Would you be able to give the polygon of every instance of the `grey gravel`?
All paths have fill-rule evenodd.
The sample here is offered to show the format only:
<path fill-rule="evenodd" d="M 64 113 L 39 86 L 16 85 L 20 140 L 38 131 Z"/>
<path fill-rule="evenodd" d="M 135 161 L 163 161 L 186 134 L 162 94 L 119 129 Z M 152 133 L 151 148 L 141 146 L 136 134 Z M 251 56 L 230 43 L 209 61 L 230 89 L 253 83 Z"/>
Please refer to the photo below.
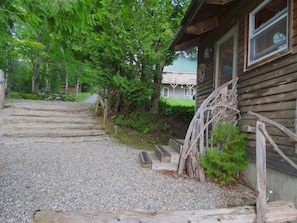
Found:
<path fill-rule="evenodd" d="M 104 211 L 135 209 L 158 210 L 181 210 L 210 209 L 255 203 L 255 196 L 254 191 L 242 185 L 230 188 L 223 188 L 214 183 L 208 182 L 201 183 L 195 180 L 183 178 L 175 178 L 153 170 L 141 168 L 139 161 L 139 151 L 124 145 L 118 144 L 111 137 L 107 136 L 98 141 L 73 143 L 39 143 L 7 144 L 3 136 L 0 142 L 0 222 L 5 223 L 15 222 L 20 223 L 31 223 L 33 213 L 37 210 L 47 210 L 62 211 L 78 209 L 96 209 Z M 5 117 L 5 109 L 0 112 L 0 125 Z"/>

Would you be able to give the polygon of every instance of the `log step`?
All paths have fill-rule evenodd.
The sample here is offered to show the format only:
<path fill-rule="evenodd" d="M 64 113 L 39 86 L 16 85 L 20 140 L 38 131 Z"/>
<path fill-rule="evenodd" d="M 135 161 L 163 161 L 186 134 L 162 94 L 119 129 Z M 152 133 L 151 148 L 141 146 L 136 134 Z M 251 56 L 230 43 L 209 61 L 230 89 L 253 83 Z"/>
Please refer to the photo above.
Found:
<path fill-rule="evenodd" d="M 166 146 L 167 147 L 169 146 L 157 145 L 155 147 L 154 153 L 155 151 L 155 154 L 161 162 L 168 163 L 171 161 L 171 154 L 166 150 Z"/>
<path fill-rule="evenodd" d="M 151 168 L 152 166 L 152 161 L 147 152 L 146 151 L 142 151 L 140 154 L 140 158 L 141 166 L 144 168 Z"/>
<path fill-rule="evenodd" d="M 77 210 L 61 212 L 49 211 L 36 211 L 33 216 L 33 223 L 75 223 L 81 223 L 85 222 L 92 223 L 104 222 L 109 223 L 119 222 L 124 223 L 154 223 L 158 222 L 175 223 L 187 223 L 191 222 L 216 223 L 220 222 L 231 223 L 251 223 L 256 222 L 256 206 L 239 206 L 239 207 L 215 209 L 203 210 L 175 210 L 171 211 L 131 210 L 122 210 L 110 212 L 106 212 L 99 210 Z M 288 201 L 277 201 L 275 202 L 267 203 L 266 217 L 267 223 L 293 221 L 297 219 L 297 211 L 293 203 Z"/>

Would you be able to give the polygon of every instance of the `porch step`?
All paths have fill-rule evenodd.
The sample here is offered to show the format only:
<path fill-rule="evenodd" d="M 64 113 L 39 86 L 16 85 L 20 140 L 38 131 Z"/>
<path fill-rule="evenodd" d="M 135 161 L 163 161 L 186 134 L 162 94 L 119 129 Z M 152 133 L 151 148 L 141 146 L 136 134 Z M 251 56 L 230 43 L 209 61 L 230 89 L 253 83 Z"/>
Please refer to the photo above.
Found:
<path fill-rule="evenodd" d="M 167 150 L 169 146 L 160 145 L 156 145 L 154 150 L 155 154 L 161 162 L 168 163 L 171 161 L 171 155 Z"/>
<path fill-rule="evenodd" d="M 184 143 L 184 139 L 176 139 L 170 138 L 169 141 L 169 146 L 174 149 L 177 153 L 181 154 L 182 148 Z"/>
<path fill-rule="evenodd" d="M 152 161 L 149 155 L 148 156 L 148 152 L 144 151 L 143 150 L 140 154 L 140 158 L 141 166 L 144 168 L 151 168 L 152 166 Z"/>

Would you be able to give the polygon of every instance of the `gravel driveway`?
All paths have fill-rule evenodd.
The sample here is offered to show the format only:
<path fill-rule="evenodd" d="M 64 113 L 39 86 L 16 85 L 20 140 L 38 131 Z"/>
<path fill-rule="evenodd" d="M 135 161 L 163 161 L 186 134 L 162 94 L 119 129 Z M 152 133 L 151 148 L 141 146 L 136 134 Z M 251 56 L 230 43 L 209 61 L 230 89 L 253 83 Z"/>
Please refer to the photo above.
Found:
<path fill-rule="evenodd" d="M 32 128 L 38 123 L 28 122 L 28 129 L 30 125 L 30 135 L 23 135 L 19 132 L 16 136 L 7 134 L 14 123 L 15 132 L 19 131 L 24 122 L 15 122 L 18 116 L 10 116 L 18 112 L 19 106 L 42 107 L 46 106 L 55 107 L 72 107 L 70 108 L 89 106 L 86 104 L 25 101 L 10 101 L 4 110 L 0 111 L 0 203 L 0 222 L 5 223 L 15 222 L 20 223 L 31 223 L 33 213 L 37 210 L 51 210 L 60 211 L 78 209 L 98 209 L 103 211 L 135 209 L 160 210 L 176 210 L 209 209 L 255 203 L 254 191 L 241 185 L 231 189 L 222 188 L 218 185 L 210 182 L 202 183 L 188 179 L 170 177 L 155 171 L 141 168 L 138 158 L 139 151 L 117 143 L 107 135 L 103 134 L 91 140 L 75 140 L 68 136 L 62 139 L 57 137 L 53 140 L 54 136 L 43 137 L 44 141 L 30 138 L 34 129 L 39 133 L 46 128 Z M 86 112 L 85 121 L 96 121 Z M 29 118 L 36 111 L 27 111 Z M 53 111 L 51 117 L 55 116 Z M 53 126 L 51 131 L 55 131 Z M 20 137 L 25 140 L 20 141 Z M 4 120 L 13 120 L 8 122 Z"/>

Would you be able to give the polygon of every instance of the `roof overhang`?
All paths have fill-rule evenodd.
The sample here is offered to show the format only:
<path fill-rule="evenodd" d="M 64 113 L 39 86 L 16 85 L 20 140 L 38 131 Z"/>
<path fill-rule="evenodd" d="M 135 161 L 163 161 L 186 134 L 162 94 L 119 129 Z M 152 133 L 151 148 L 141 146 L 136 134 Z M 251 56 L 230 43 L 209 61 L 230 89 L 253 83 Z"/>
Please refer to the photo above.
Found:
<path fill-rule="evenodd" d="M 220 17 L 226 9 L 226 5 L 235 0 L 192 0 L 192 1 L 183 19 L 179 28 L 170 46 L 170 50 L 183 50 L 194 47 L 194 46 L 198 46 L 200 41 L 203 34 L 214 29 L 218 26 L 218 22 Z"/>

